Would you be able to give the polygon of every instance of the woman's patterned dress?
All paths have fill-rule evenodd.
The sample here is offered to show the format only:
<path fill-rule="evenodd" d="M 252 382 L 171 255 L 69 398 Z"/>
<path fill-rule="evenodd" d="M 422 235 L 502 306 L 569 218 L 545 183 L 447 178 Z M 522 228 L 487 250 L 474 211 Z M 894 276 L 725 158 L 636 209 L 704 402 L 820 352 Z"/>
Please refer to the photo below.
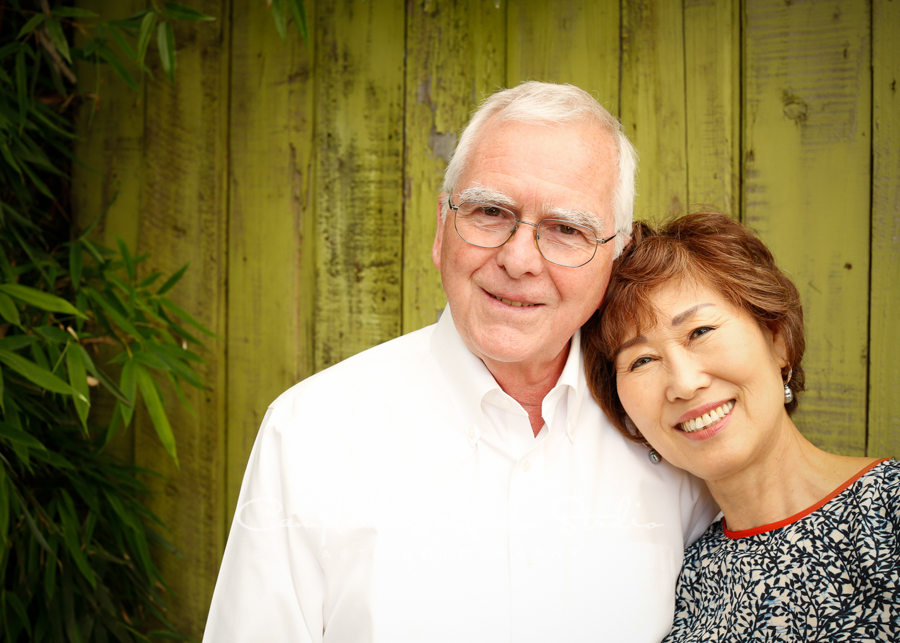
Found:
<path fill-rule="evenodd" d="M 900 462 L 888 459 L 869 466 L 816 505 L 784 521 L 747 531 L 731 532 L 718 520 L 703 536 L 686 551 L 684 565 L 678 584 L 674 625 L 664 643 L 705 641 L 728 642 L 839 642 L 900 641 Z"/>

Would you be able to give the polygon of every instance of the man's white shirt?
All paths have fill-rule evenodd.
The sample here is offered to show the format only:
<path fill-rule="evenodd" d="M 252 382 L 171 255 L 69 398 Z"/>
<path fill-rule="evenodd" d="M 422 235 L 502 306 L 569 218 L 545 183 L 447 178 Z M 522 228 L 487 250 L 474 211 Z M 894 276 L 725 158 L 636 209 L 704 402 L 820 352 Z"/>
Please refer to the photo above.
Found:
<path fill-rule="evenodd" d="M 584 378 L 579 335 L 575 335 L 563 373 L 543 403 L 544 427 L 535 438 L 525 409 L 502 391 L 482 362 L 465 347 L 447 310 L 437 324 L 361 353 L 289 389 L 268 408 L 248 464 L 204 636 L 205 643 L 333 641 L 348 642 L 486 642 L 566 641 L 659 642 L 672 623 L 675 587 L 684 547 L 703 532 L 718 511 L 702 482 L 665 463 L 652 464 L 646 447 L 628 442 L 615 431 L 591 397 Z"/>

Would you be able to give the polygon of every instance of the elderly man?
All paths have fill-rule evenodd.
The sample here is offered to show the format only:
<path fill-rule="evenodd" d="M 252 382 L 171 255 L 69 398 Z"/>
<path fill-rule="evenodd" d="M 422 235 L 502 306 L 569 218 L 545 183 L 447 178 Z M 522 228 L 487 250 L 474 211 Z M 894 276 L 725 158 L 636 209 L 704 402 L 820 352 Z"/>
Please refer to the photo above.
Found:
<path fill-rule="evenodd" d="M 489 97 L 467 127 L 449 166 L 439 204 L 433 254 L 449 303 L 437 324 L 373 348 L 300 383 L 279 397 L 268 410 L 251 456 L 207 624 L 205 642 L 381 641 L 386 642 L 659 641 L 671 626 L 674 588 L 684 545 L 704 530 L 716 511 L 701 484 L 618 436 L 589 395 L 582 368 L 578 329 L 601 304 L 614 257 L 628 240 L 634 191 L 635 155 L 618 122 L 585 92 L 573 87 L 529 82 Z"/>

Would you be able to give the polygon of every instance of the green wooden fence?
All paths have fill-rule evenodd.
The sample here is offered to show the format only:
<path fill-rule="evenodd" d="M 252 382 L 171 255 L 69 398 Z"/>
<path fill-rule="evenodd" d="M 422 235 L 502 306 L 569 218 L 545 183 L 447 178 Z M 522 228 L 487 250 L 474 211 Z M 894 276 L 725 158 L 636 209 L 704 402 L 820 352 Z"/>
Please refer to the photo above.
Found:
<path fill-rule="evenodd" d="M 167 520 L 185 560 L 162 560 L 177 595 L 175 620 L 195 636 L 202 628 L 247 457 L 267 404 L 289 385 L 356 352 L 432 322 L 445 302 L 430 257 L 440 176 L 462 125 L 482 95 L 525 79 L 570 82 L 592 92 L 623 121 L 641 156 L 637 216 L 654 219 L 695 202 L 716 205 L 757 229 L 799 285 L 808 317 L 807 387 L 797 422 L 814 442 L 840 453 L 900 456 L 900 347 L 895 339 L 900 328 L 900 3 L 895 0 L 500 0 L 318 0 L 306 0 L 312 42 L 307 49 L 292 32 L 287 44 L 280 42 L 263 0 L 193 0 L 190 4 L 218 18 L 215 22 L 180 26 L 175 84 L 157 72 L 138 95 L 117 84 L 108 70 L 83 70 L 88 87 L 99 86 L 100 112 L 80 125 L 86 137 L 77 152 L 104 175 L 79 172 L 74 188 L 79 221 L 90 220 L 116 194 L 100 235 L 121 235 L 137 252 L 153 254 L 145 269 L 175 270 L 189 260 L 192 266 L 175 297 L 222 338 L 208 343 L 204 373 L 211 389 L 190 394 L 193 416 L 172 403 L 182 469 L 176 471 L 143 419 L 133 437 L 116 445 L 121 453 L 168 476 L 150 483 L 157 493 L 153 507 Z M 78 0 L 107 16 L 125 16 L 145 6 L 142 0 Z"/>

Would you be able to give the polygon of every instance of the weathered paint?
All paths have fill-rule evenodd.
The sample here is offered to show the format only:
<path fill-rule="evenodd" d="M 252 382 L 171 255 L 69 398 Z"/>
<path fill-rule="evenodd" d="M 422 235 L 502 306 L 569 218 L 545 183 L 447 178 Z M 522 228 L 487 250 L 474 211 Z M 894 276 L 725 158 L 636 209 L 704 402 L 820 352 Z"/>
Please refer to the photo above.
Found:
<path fill-rule="evenodd" d="M 312 196 L 314 110 L 313 105 L 312 53 L 296 36 L 282 43 L 269 12 L 249 3 L 234 3 L 232 18 L 234 26 L 231 55 L 231 78 L 229 202 L 228 216 L 227 407 L 227 526 L 231 521 L 246 464 L 257 432 L 268 405 L 284 390 L 314 372 L 313 348 L 316 232 Z M 314 4 L 305 2 L 308 19 L 314 19 Z"/>
<path fill-rule="evenodd" d="M 751 0 L 746 4 L 744 150 L 744 221 L 759 231 L 800 290 L 806 316 L 807 349 L 804 364 L 808 384 L 796 419 L 803 432 L 817 444 L 832 451 L 849 454 L 864 454 L 866 434 L 866 375 L 869 253 L 870 127 L 870 19 L 868 6 L 862 2 L 824 3 L 809 1 Z"/>
<path fill-rule="evenodd" d="M 900 15 L 900 3 L 896 0 L 873 0 L 873 118 L 872 241 L 870 342 L 869 359 L 869 438 L 867 453 L 873 456 L 900 457 L 900 343 L 897 339 L 900 316 L 900 225 L 900 110 Z"/>
<path fill-rule="evenodd" d="M 736 217 L 740 213 L 740 0 L 684 0 L 684 25 L 687 183 L 688 204 L 704 204 Z"/>
<path fill-rule="evenodd" d="M 403 169 L 404 4 L 388 0 L 338 0 L 317 6 L 315 21 L 316 106 L 316 172 L 315 205 L 316 219 L 315 366 L 318 370 L 400 334 Z"/>
<path fill-rule="evenodd" d="M 619 77 L 620 49 L 619 45 L 620 9 L 618 1 L 565 0 L 549 3 L 538 0 L 510 2 L 508 25 L 509 57 L 507 86 L 513 86 L 524 80 L 534 80 L 573 84 L 591 93 L 614 115 L 619 114 Z"/>
<path fill-rule="evenodd" d="M 668 0 L 643 0 L 622 4 L 622 34 L 621 117 L 626 131 L 640 153 L 640 171 L 638 176 L 635 215 L 636 219 L 660 219 L 673 212 L 680 212 L 687 204 L 687 164 L 683 9 L 679 3 Z"/>

